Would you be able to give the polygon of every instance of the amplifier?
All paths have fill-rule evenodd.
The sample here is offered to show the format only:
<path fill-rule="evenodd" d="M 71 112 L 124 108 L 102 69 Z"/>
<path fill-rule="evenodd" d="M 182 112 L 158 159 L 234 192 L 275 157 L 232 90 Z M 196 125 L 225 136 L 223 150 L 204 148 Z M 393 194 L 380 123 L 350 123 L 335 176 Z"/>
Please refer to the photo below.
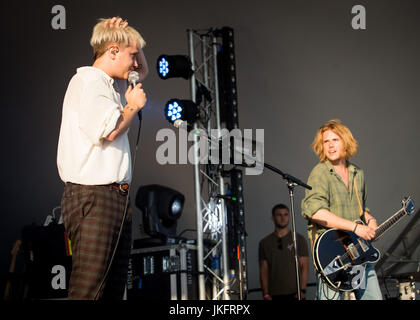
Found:
<path fill-rule="evenodd" d="M 28 299 L 60 299 L 67 298 L 68 294 L 68 287 L 72 265 L 71 251 L 65 229 L 63 224 L 51 223 L 47 226 L 40 226 L 32 225 L 24 227 L 22 231 L 22 243 L 26 270 L 25 274 L 28 281 L 29 286 Z"/>
<path fill-rule="evenodd" d="M 408 281 L 406 282 L 400 282 L 398 283 L 399 297 L 400 300 L 420 300 L 420 296 L 419 291 L 420 287 L 420 283 L 412 281 Z"/>
<path fill-rule="evenodd" d="M 384 299 L 405 300 L 420 300 L 420 290 L 419 273 L 411 273 L 417 276 L 413 276 L 410 274 L 397 275 L 382 277 L 381 280 L 381 289 Z"/>
<path fill-rule="evenodd" d="M 183 244 L 176 244 L 147 248 L 133 249 L 130 254 L 127 285 L 127 300 L 145 299 L 162 300 L 193 300 L 198 298 L 197 265 L 197 251 L 195 245 Z"/>

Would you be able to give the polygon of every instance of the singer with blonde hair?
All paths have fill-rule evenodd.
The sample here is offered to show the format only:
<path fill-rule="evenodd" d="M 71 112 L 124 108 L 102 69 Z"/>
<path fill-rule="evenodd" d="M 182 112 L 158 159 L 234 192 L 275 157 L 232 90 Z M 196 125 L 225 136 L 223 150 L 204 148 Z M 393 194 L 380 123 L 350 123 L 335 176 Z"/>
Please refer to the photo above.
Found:
<path fill-rule="evenodd" d="M 64 99 L 57 154 L 57 164 L 60 177 L 65 184 L 61 205 L 62 215 L 66 232 L 71 240 L 72 252 L 72 270 L 68 292 L 69 299 L 122 299 L 127 275 L 129 252 L 131 244 L 131 211 L 129 207 L 128 197 L 132 169 L 130 148 L 127 131 L 138 113 L 146 104 L 146 96 L 141 83 L 129 87 L 121 93 L 121 86 L 117 86 L 116 80 L 122 83 L 126 82 L 130 73 L 137 71 L 142 82 L 147 74 L 147 66 L 142 49 L 146 44 L 140 33 L 118 17 L 106 19 L 102 19 L 95 25 L 91 39 L 94 55 L 93 65 L 79 68 L 69 83 Z"/>

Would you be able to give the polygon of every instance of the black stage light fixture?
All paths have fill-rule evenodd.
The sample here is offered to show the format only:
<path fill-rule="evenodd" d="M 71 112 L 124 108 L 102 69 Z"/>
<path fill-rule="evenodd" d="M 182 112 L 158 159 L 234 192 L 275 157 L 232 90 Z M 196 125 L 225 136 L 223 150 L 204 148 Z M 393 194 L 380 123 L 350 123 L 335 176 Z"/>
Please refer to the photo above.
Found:
<path fill-rule="evenodd" d="M 157 60 L 157 64 L 156 65 L 158 74 L 161 79 L 167 79 L 177 77 L 181 77 L 185 79 L 189 79 L 193 73 L 191 61 L 189 57 L 184 55 L 160 55 Z"/>
<path fill-rule="evenodd" d="M 159 185 L 147 185 L 139 188 L 137 192 L 135 203 L 138 208 L 143 212 L 143 218 L 144 230 L 149 236 L 158 238 L 163 236 L 165 238 L 172 237 L 176 237 L 177 221 L 181 216 L 185 200 L 184 195 L 177 191 L 167 187 Z"/>
<path fill-rule="evenodd" d="M 173 124 L 177 120 L 182 120 L 186 121 L 191 124 L 197 120 L 199 116 L 199 110 L 197 105 L 193 101 L 189 100 L 171 99 L 166 103 L 164 111 L 165 113 L 165 117 L 169 122 Z"/>

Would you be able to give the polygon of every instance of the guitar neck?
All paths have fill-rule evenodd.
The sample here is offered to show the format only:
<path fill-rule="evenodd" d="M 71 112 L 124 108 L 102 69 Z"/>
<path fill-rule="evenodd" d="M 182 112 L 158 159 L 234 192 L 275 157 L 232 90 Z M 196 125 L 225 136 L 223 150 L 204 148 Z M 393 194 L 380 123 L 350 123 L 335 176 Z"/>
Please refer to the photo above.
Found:
<path fill-rule="evenodd" d="M 405 208 L 403 208 L 398 211 L 392 216 L 380 225 L 376 230 L 376 235 L 374 241 L 378 240 L 384 233 L 397 223 L 400 219 L 406 215 L 406 213 Z"/>

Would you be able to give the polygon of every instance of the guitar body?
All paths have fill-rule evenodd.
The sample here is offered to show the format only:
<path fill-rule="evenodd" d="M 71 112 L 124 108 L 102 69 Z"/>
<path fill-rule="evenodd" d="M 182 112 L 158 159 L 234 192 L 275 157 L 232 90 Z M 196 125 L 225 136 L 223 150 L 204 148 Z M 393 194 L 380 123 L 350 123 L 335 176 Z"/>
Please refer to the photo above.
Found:
<path fill-rule="evenodd" d="M 380 254 L 378 250 L 371 245 L 371 241 L 364 240 L 352 232 L 334 229 L 330 229 L 319 236 L 314 245 L 313 252 L 313 258 L 315 267 L 320 274 L 323 281 L 330 287 L 335 290 L 344 291 L 352 291 L 360 287 L 365 276 L 365 271 L 367 263 L 373 263 L 379 260 Z M 374 241 L 378 240 L 382 235 L 404 216 L 414 214 L 415 204 L 411 197 L 407 197 L 402 200 L 402 208 L 378 227 L 375 231 L 376 235 Z"/>
<path fill-rule="evenodd" d="M 350 232 L 334 229 L 330 229 L 319 236 L 314 245 L 314 263 L 316 268 L 321 275 L 322 279 L 326 282 L 328 286 L 335 290 L 344 291 L 351 291 L 359 288 L 365 275 L 366 264 L 377 262 L 380 256 L 379 251 L 371 245 L 371 243 L 362 239 L 352 232 Z"/>

